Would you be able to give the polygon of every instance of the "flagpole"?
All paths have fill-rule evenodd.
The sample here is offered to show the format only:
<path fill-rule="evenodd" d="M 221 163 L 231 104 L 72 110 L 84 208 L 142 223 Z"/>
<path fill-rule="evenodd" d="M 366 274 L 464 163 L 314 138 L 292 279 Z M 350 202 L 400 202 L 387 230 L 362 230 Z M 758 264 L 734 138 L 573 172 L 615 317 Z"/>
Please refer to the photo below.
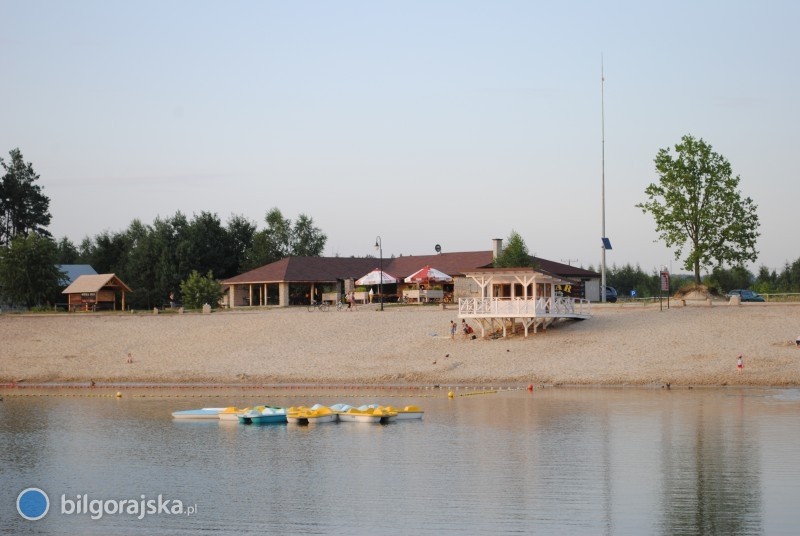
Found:
<path fill-rule="evenodd" d="M 605 228 L 605 149 L 604 126 L 604 75 L 603 56 L 601 52 L 601 193 L 602 207 L 601 211 L 602 215 L 602 235 L 603 239 L 601 269 L 601 289 L 600 296 L 601 302 L 606 302 L 606 250 L 605 239 L 606 235 Z"/>

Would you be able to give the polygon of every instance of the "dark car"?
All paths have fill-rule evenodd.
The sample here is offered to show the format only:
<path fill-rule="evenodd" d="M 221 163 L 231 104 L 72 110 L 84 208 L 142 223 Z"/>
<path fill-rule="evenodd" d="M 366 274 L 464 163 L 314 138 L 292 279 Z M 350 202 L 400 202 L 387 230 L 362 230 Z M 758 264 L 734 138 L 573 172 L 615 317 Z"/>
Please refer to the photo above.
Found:
<path fill-rule="evenodd" d="M 614 287 L 606 286 L 605 289 L 605 301 L 608 302 L 613 303 L 617 302 L 617 292 L 615 288 Z"/>
<path fill-rule="evenodd" d="M 742 302 L 765 302 L 765 299 L 760 295 L 751 290 L 743 289 L 736 289 L 728 292 L 727 295 L 729 297 L 735 296 L 739 296 Z"/>

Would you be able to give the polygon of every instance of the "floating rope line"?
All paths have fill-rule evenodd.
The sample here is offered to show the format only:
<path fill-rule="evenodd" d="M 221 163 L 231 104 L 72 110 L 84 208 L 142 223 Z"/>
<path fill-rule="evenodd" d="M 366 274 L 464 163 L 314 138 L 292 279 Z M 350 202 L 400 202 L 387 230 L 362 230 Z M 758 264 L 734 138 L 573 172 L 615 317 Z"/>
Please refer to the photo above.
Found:
<path fill-rule="evenodd" d="M 0 393 L 9 398 L 20 397 L 122 398 L 151 399 L 218 399 L 257 398 L 304 399 L 341 397 L 354 398 L 449 398 L 499 393 L 503 391 L 518 391 L 526 388 L 518 385 L 505 387 L 466 385 L 373 385 L 339 384 L 322 385 L 306 384 L 233 384 L 121 383 L 88 383 L 80 382 L 46 383 L 13 382 L 0 385 Z M 72 391 L 69 393 L 51 391 L 56 389 Z M 27 390 L 35 390 L 44 392 L 23 392 Z"/>

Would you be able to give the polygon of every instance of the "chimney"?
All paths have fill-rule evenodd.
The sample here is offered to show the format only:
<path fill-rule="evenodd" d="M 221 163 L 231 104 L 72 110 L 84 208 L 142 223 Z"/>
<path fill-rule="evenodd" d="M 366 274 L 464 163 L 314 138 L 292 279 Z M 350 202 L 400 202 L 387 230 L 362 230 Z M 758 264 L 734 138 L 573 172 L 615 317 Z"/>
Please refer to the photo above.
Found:
<path fill-rule="evenodd" d="M 492 239 L 492 246 L 493 260 L 498 258 L 501 253 L 503 248 L 502 245 L 503 240 L 500 238 Z"/>

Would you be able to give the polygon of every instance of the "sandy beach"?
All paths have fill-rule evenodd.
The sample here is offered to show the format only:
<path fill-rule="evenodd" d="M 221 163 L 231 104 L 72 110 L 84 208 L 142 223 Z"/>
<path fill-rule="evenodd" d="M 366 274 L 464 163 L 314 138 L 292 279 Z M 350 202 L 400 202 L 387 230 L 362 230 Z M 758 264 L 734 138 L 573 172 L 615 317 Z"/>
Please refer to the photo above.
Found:
<path fill-rule="evenodd" d="M 800 304 L 759 304 L 671 307 L 608 304 L 592 306 L 592 318 L 585 321 L 563 321 L 525 339 L 521 333 L 505 338 L 465 340 L 459 334 L 451 341 L 448 321 L 458 321 L 456 310 L 429 306 L 387 307 L 382 313 L 367 305 L 354 312 L 309 312 L 303 308 L 216 312 L 210 315 L 145 313 L 0 315 L 0 383 L 101 382 L 252 384 L 465 385 L 660 385 L 800 385 L 800 350 L 793 341 L 800 333 Z M 744 373 L 736 372 L 737 354 L 744 355 Z"/>

